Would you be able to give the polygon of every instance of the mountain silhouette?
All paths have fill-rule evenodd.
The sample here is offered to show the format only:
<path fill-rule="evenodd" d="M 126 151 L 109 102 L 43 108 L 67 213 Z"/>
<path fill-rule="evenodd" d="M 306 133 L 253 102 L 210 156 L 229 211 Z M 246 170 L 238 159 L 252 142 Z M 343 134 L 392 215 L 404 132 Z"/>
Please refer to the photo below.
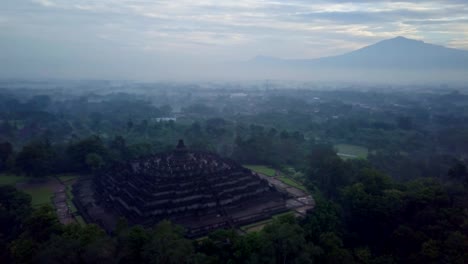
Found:
<path fill-rule="evenodd" d="M 402 37 L 397 37 L 390 39 L 381 41 L 375 44 L 342 55 L 312 59 L 305 59 L 301 60 L 283 59 L 271 57 L 259 56 L 253 59 L 253 62 L 258 65 L 280 67 L 294 67 L 327 68 L 331 69 L 335 68 L 342 69 L 346 68 L 361 69 L 379 69 L 383 70 L 388 69 L 435 70 L 440 69 L 446 70 L 453 69 L 463 70 L 468 68 L 468 51 L 444 47 L 439 45 L 429 44 L 422 41 L 410 39 Z"/>

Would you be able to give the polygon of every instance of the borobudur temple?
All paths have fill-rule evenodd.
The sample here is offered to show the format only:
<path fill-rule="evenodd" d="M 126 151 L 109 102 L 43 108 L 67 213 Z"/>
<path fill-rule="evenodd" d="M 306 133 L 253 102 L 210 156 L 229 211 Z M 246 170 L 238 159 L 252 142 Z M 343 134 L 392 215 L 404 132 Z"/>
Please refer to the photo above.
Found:
<path fill-rule="evenodd" d="M 113 165 L 111 169 L 107 169 L 97 173 L 92 179 L 80 181 L 75 188 L 75 201 L 80 211 L 87 221 L 98 223 L 108 231 L 112 231 L 118 218 L 123 216 L 132 224 L 139 224 L 150 227 L 163 219 L 167 219 L 186 228 L 188 236 L 194 237 L 202 235 L 219 228 L 233 228 L 259 221 L 286 210 L 286 194 L 279 191 L 255 173 L 231 160 L 222 158 L 214 154 L 188 150 L 181 139 L 176 148 L 172 151 Z"/>

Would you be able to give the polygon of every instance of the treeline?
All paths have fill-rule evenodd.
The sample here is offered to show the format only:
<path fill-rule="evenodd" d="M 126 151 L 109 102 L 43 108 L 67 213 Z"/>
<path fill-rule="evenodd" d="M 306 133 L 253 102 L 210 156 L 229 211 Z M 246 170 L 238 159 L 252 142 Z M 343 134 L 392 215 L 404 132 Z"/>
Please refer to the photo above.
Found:
<path fill-rule="evenodd" d="M 307 141 L 303 133 L 283 129 L 279 130 L 271 126 L 254 125 L 248 122 L 239 122 L 219 117 L 221 113 L 201 104 L 190 105 L 184 108 L 180 121 L 158 121 L 157 117 L 171 117 L 174 113 L 169 105 L 156 106 L 138 96 L 127 94 L 113 94 L 106 96 L 95 95 L 79 96 L 65 95 L 57 101 L 53 96 L 39 95 L 23 98 L 13 93 L 0 96 L 0 170 L 18 172 L 33 176 L 39 176 L 51 173 L 60 173 L 66 170 L 77 172 L 90 172 L 91 168 L 121 157 L 129 158 L 170 149 L 180 139 L 184 139 L 187 145 L 193 149 L 211 151 L 244 163 L 264 163 L 275 167 L 288 166 L 302 167 L 305 156 Z M 128 150 L 116 149 L 116 144 L 127 144 Z M 81 147 L 85 153 L 78 153 Z M 86 155 L 89 155 L 86 165 Z"/>
<path fill-rule="evenodd" d="M 134 158 L 143 155 L 147 155 L 158 150 L 153 146 L 146 144 L 138 144 L 128 145 L 123 137 L 118 136 L 111 140 L 106 142 L 97 136 L 92 136 L 84 139 L 72 141 L 66 144 L 53 144 L 46 140 L 35 140 L 25 145 L 17 152 L 15 152 L 12 144 L 8 142 L 0 143 L 0 172 L 9 172 L 34 177 L 43 177 L 51 174 L 72 173 L 88 174 L 114 161 Z"/>
<path fill-rule="evenodd" d="M 321 223 L 330 223 L 333 227 L 327 226 L 324 230 L 333 230 L 340 244 L 358 259 L 358 263 L 465 263 L 468 259 L 467 249 L 468 245 L 468 172 L 465 164 L 458 163 L 446 172 L 447 176 L 443 179 L 431 178 L 422 178 L 403 183 L 397 182 L 373 168 L 365 161 L 354 160 L 344 161 L 340 159 L 327 146 L 316 146 L 309 160 L 310 164 L 308 175 L 309 188 L 317 190 L 315 198 L 324 199 L 308 218 L 316 219 L 308 225 L 313 235 L 323 232 Z"/>
<path fill-rule="evenodd" d="M 45 138 L 54 143 L 63 143 L 72 139 L 88 137 L 92 135 L 107 135 L 111 138 L 118 135 L 127 135 L 132 133 L 143 134 L 150 125 L 155 125 L 154 119 L 171 115 L 172 111 L 170 105 L 155 106 L 148 101 L 134 95 L 126 94 L 115 94 L 104 96 L 95 95 L 79 96 L 67 95 L 64 99 L 54 101 L 52 96 L 46 95 L 36 95 L 27 99 L 14 94 L 4 94 L 0 93 L 0 140 L 10 142 L 16 146 L 20 146 L 38 138 Z"/>
<path fill-rule="evenodd" d="M 110 139 L 105 139 L 97 135 L 81 138 L 76 137 L 65 142 L 55 142 L 46 137 L 40 137 L 25 144 L 20 148 L 7 141 L 0 143 L 0 172 L 4 171 L 35 177 L 40 177 L 51 174 L 68 173 L 89 173 L 115 161 L 126 160 L 173 149 L 178 139 L 185 139 L 186 144 L 194 150 L 211 151 L 245 164 L 266 164 L 278 168 L 285 166 L 293 166 L 297 168 L 303 168 L 305 164 L 306 150 L 310 143 L 304 139 L 304 135 L 298 132 L 278 131 L 273 128 L 267 130 L 264 126 L 252 125 L 248 126 L 241 124 L 235 125 L 221 118 L 213 118 L 202 123 L 196 122 L 187 127 L 177 126 L 172 122 L 157 124 L 157 128 L 152 128 L 160 131 L 161 135 L 147 136 L 140 135 L 137 140 L 131 135 L 122 136 L 118 135 Z M 132 130 L 139 130 L 142 124 L 128 124 Z"/>
<path fill-rule="evenodd" d="M 427 94 L 394 92 L 390 93 L 381 93 L 350 91 L 324 91 L 276 90 L 269 93 L 253 93 L 249 96 L 232 100 L 227 96 L 214 97 L 190 96 L 186 98 L 187 94 L 175 94 L 153 97 L 124 93 L 101 95 L 96 94 L 76 95 L 70 93 L 42 95 L 45 91 L 35 91 L 33 96 L 11 91 L 0 95 L 0 142 L 10 142 L 17 154 L 26 145 L 41 138 L 54 148 L 66 149 L 68 142 L 76 142 L 97 135 L 106 145 L 116 137 L 122 136 L 128 145 L 151 150 L 140 153 L 156 152 L 167 149 L 180 139 L 184 139 L 187 145 L 195 149 L 208 150 L 244 163 L 263 163 L 277 168 L 290 167 L 303 171 L 308 147 L 315 142 L 334 144 L 355 144 L 369 149 L 368 159 L 374 167 L 399 180 L 409 180 L 421 177 L 443 177 L 451 166 L 466 157 L 468 129 L 466 125 L 468 104 L 467 97 L 458 93 L 440 94 Z M 158 122 L 158 117 L 176 117 L 178 121 Z M 179 110 L 173 110 L 169 103 L 180 102 L 173 106 Z M 11 160 L 4 166 L 15 167 Z"/>

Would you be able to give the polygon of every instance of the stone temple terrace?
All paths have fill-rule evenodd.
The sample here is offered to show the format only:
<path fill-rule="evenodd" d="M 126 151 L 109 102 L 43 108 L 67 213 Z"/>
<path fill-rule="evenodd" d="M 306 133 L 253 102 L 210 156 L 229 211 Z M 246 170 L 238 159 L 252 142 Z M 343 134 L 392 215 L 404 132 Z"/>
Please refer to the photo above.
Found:
<path fill-rule="evenodd" d="M 87 222 L 97 223 L 110 232 L 114 229 L 117 221 L 120 217 L 124 217 L 132 224 L 138 224 L 149 227 L 161 220 L 167 219 L 186 228 L 188 237 L 202 236 L 218 228 L 234 228 L 267 219 L 274 215 L 288 210 L 286 203 L 289 196 L 287 192 L 279 190 L 265 179 L 231 160 L 222 158 L 214 154 L 189 150 L 181 139 L 174 150 L 169 152 L 150 156 L 122 163 L 117 163 L 97 173 L 94 177 L 78 182 L 74 189 L 75 203 Z"/>

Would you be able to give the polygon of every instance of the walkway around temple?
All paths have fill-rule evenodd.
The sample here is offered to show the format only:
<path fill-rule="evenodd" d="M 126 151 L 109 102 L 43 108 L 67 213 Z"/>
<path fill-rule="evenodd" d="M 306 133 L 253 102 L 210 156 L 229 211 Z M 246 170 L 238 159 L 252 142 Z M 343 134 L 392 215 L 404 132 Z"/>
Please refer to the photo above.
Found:
<path fill-rule="evenodd" d="M 287 208 L 293 211 L 296 217 L 305 217 L 306 213 L 311 210 L 315 207 L 315 201 L 311 195 L 305 191 L 287 184 L 277 178 L 282 177 L 279 171 L 275 171 L 274 176 L 270 176 L 262 174 L 257 172 L 258 175 L 263 179 L 267 181 L 278 190 L 286 193 L 289 198 L 286 202 Z M 264 221 L 260 221 L 257 226 L 256 223 L 251 224 L 244 230 L 248 230 L 257 231 L 263 227 L 267 223 Z"/>

